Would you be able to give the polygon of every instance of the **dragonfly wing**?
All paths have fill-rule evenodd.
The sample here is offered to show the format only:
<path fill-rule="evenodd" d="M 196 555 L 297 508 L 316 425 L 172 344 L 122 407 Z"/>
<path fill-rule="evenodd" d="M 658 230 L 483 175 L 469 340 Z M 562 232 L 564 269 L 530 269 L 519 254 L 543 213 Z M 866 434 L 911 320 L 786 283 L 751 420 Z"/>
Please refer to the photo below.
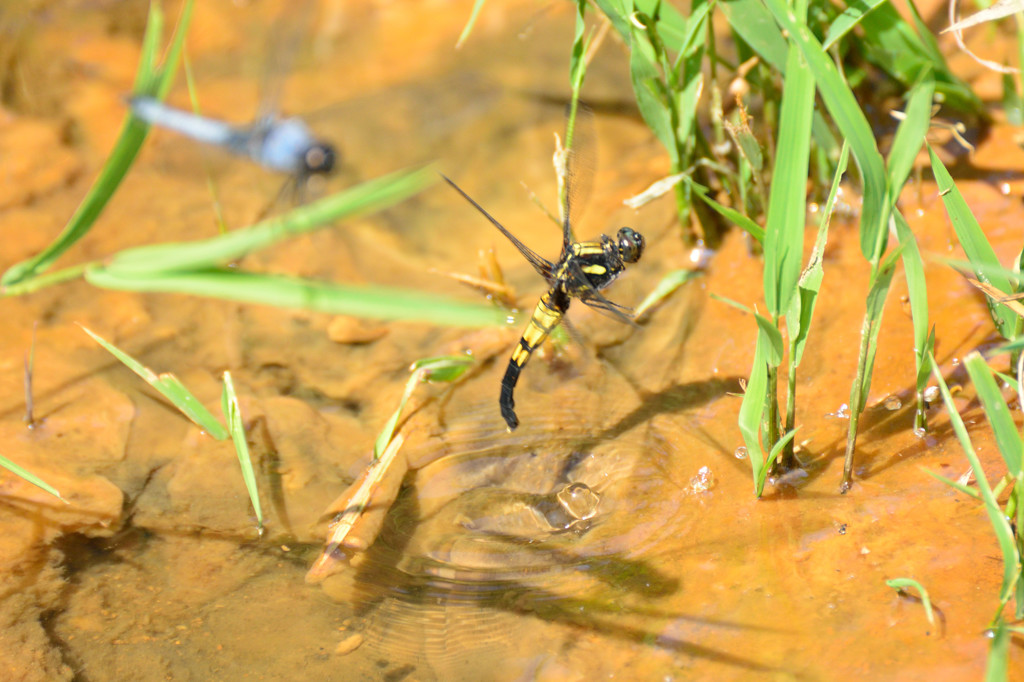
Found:
<path fill-rule="evenodd" d="M 576 239 L 573 233 L 573 226 L 578 225 L 592 189 L 594 172 L 596 167 L 596 145 L 594 129 L 594 116 L 592 110 L 583 103 L 577 103 L 576 116 L 572 118 L 571 103 L 566 110 L 565 153 L 565 164 L 560 183 L 560 196 L 563 224 L 563 247 L 568 248 Z"/>
<path fill-rule="evenodd" d="M 539 273 L 551 284 L 554 280 L 554 264 L 540 256 L 524 244 L 509 231 L 447 176 L 441 174 L 442 178 L 460 194 L 508 238 Z"/>
<path fill-rule="evenodd" d="M 598 291 L 589 281 L 576 262 L 571 262 L 567 271 L 568 287 L 581 302 L 590 307 L 605 313 L 618 320 L 634 327 L 638 327 L 631 315 L 632 309 L 609 300 Z"/>
<path fill-rule="evenodd" d="M 276 119 L 280 114 L 280 108 L 283 97 L 284 83 L 294 64 L 303 42 L 309 42 L 314 22 L 315 3 L 304 1 L 287 3 L 277 16 L 267 33 L 262 64 L 257 121 Z"/>

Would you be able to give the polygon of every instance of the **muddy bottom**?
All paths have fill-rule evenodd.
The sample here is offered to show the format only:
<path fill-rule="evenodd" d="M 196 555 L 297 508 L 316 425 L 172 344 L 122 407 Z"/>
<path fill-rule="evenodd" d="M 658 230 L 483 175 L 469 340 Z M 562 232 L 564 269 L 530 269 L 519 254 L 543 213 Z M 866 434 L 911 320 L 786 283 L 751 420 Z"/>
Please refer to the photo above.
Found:
<path fill-rule="evenodd" d="M 926 474 L 925 469 L 956 479 L 969 469 L 942 409 L 932 408 L 928 435 L 914 436 L 912 332 L 900 273 L 889 296 L 868 409 L 863 417 L 854 488 L 839 495 L 848 401 L 868 280 L 854 223 L 835 218 L 826 255 L 822 299 L 798 379 L 800 469 L 770 483 L 757 501 L 736 419 L 757 333 L 754 320 L 708 294 L 759 305 L 762 265 L 740 233 L 731 233 L 705 272 L 630 328 L 576 304 L 569 314 L 584 343 L 540 349 L 524 371 L 515 395 L 521 427 L 509 434 L 496 405 L 501 375 L 522 328 L 462 330 L 412 323 L 353 324 L 323 315 L 174 295 L 104 291 L 78 280 L 2 301 L 5 333 L 0 338 L 0 453 L 51 482 L 71 502 L 64 505 L 6 472 L 0 473 L 0 677 L 25 680 L 290 679 L 384 680 L 651 679 L 978 679 L 983 674 L 1001 575 L 1000 553 L 981 506 Z M 318 29 L 292 65 L 282 106 L 341 147 L 344 163 L 323 192 L 431 160 L 537 252 L 554 258 L 560 236 L 522 187 L 554 206 L 553 136 L 561 127 L 574 18 L 570 7 L 489 2 L 465 48 L 452 48 L 472 5 L 468 0 L 439 9 L 435 3 L 327 3 Z M 73 7 L 3 29 L 21 38 L 0 125 L 2 269 L 36 253 L 58 233 L 97 173 L 122 121 L 145 16 L 144 4 Z M 477 273 L 479 250 L 492 248 L 523 309 L 532 309 L 544 285 L 514 247 L 447 186 L 439 184 L 399 206 L 247 257 L 239 267 L 345 282 L 397 285 L 478 301 L 478 294 L 437 272 Z M 217 234 L 215 198 L 228 229 L 247 225 L 279 194 L 282 178 L 156 130 L 94 230 L 57 265 L 96 260 L 138 243 L 199 239 Z M 578 236 L 590 238 L 630 224 L 648 239 L 644 258 L 607 292 L 614 301 L 635 307 L 665 274 L 688 264 L 668 197 L 633 212 L 621 203 L 667 173 L 668 161 L 634 109 L 623 47 L 609 38 L 589 70 L 584 96 L 594 105 L 599 146 L 595 186 Z M 317 586 L 303 580 L 322 550 L 327 527 L 321 513 L 365 470 L 377 434 L 401 398 L 411 362 L 423 357 L 469 351 L 475 365 L 457 386 L 422 386 L 413 398 L 393 496 L 375 507 L 371 547 L 347 557 Z M 190 36 L 189 56 L 203 112 L 243 123 L 257 111 L 260 49 L 277 8 L 199 4 Z M 239 391 L 267 522 L 260 536 L 231 444 L 204 435 L 82 333 L 82 323 L 158 370 L 175 372 L 212 409 L 219 403 L 220 374 L 229 368 Z M 1022 183 L 1006 171 L 1024 165 L 1009 128 L 997 125 L 971 161 L 985 179 L 958 184 L 1005 263 L 1019 250 Z M 993 340 L 985 302 L 959 275 L 933 262 L 926 265 L 938 356 L 949 382 L 967 384 L 958 358 Z M 908 189 L 902 205 L 925 254 L 959 254 L 933 183 Z M 956 397 L 991 477 L 1003 471 L 995 445 L 969 388 Z M 35 429 L 24 426 L 23 364 L 35 327 Z M 920 602 L 885 585 L 905 576 L 928 588 L 938 619 L 930 625 Z M 189 106 L 181 77 L 170 101 Z"/>

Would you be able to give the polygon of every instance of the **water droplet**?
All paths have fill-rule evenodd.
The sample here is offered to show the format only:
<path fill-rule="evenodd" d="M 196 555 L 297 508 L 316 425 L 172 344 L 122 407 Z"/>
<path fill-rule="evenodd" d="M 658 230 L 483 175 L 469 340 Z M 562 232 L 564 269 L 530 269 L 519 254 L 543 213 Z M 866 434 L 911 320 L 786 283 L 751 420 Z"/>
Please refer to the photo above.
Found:
<path fill-rule="evenodd" d="M 890 411 L 895 411 L 899 410 L 902 406 L 902 401 L 897 395 L 891 395 L 886 397 L 883 403 L 884 407 Z"/>
<path fill-rule="evenodd" d="M 951 360 L 951 364 L 954 366 L 958 366 L 960 363 L 960 359 L 958 358 L 954 358 Z"/>
<path fill-rule="evenodd" d="M 835 413 L 827 413 L 826 417 L 827 416 L 843 419 L 849 419 L 849 408 L 847 404 L 843 402 Z"/>
<path fill-rule="evenodd" d="M 506 317 L 506 324 L 510 325 L 514 325 L 516 321 L 516 319 L 514 315 L 511 314 Z"/>
<path fill-rule="evenodd" d="M 708 491 L 713 486 L 715 482 L 713 474 L 708 466 L 702 466 L 694 477 L 690 481 L 690 485 L 692 493 L 700 493 Z"/>
<path fill-rule="evenodd" d="M 939 399 L 940 395 L 940 391 L 938 386 L 927 386 L 924 392 L 924 399 L 929 402 L 935 402 Z"/>
<path fill-rule="evenodd" d="M 913 434 L 917 437 L 922 439 L 926 437 L 928 431 L 923 427 L 915 427 L 913 430 Z"/>
<path fill-rule="evenodd" d="M 746 459 L 748 455 L 748 451 L 746 446 L 739 446 L 734 452 L 734 456 L 738 459 Z"/>
<path fill-rule="evenodd" d="M 695 269 L 702 270 L 706 268 L 714 254 L 712 250 L 707 248 L 702 245 L 699 245 L 692 249 L 689 254 L 689 261 Z"/>
<path fill-rule="evenodd" d="M 1000 191 L 1004 196 L 1008 196 L 1011 191 L 1011 187 L 1008 182 L 1004 182 L 1000 184 Z"/>

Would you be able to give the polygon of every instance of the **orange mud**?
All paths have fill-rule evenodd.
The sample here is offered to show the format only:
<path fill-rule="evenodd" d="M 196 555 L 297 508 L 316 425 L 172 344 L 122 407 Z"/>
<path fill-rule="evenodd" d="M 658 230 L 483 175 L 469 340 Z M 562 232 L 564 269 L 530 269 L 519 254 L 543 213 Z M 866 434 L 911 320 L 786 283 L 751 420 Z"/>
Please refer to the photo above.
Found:
<path fill-rule="evenodd" d="M 758 305 L 762 266 L 733 231 L 705 275 L 681 289 L 633 330 L 580 308 L 570 314 L 587 345 L 538 354 L 524 372 L 516 394 L 522 427 L 508 435 L 496 406 L 500 377 L 519 330 L 452 330 L 411 323 L 359 324 L 322 315 L 179 296 L 102 291 L 79 280 L 2 302 L 4 332 L 0 338 L 0 453 L 54 483 L 71 503 L 65 506 L 6 473 L 0 473 L 0 677 L 10 680 L 303 679 L 469 680 L 564 679 L 980 679 L 1001 571 L 1000 553 L 980 505 L 926 475 L 923 468 L 957 478 L 968 468 L 942 409 L 932 409 L 927 438 L 912 435 L 914 373 L 910 321 L 900 274 L 889 297 L 852 491 L 838 494 L 847 421 L 839 416 L 853 377 L 868 274 L 853 223 L 834 220 L 826 257 L 824 289 L 798 382 L 803 468 L 753 498 L 749 461 L 736 458 L 739 381 L 750 371 L 756 324 L 708 293 Z M 291 69 L 283 104 L 341 147 L 345 164 L 326 191 L 431 159 L 526 242 L 547 256 L 556 254 L 557 235 L 519 183 L 553 204 L 552 141 L 561 124 L 572 23 L 570 6 L 488 2 L 466 48 L 451 49 L 473 3 L 324 3 L 317 32 Z M 0 115 L 2 269 L 37 252 L 57 234 L 87 190 L 120 128 L 144 22 L 145 2 L 30 10 L 26 4 L 2 17 L 5 108 Z M 478 250 L 493 246 L 524 307 L 531 307 L 543 285 L 513 247 L 450 189 L 440 184 L 390 211 L 299 238 L 243 261 L 243 267 L 340 281 L 400 285 L 472 299 L 474 293 L 430 270 L 476 273 Z M 134 244 L 209 237 L 218 229 L 207 179 L 212 177 L 228 227 L 244 226 L 273 200 L 282 178 L 157 130 L 92 232 L 59 265 L 98 259 Z M 667 160 L 633 108 L 622 46 L 609 37 L 588 74 L 585 97 L 595 105 L 600 149 L 595 189 L 581 231 L 587 237 L 630 224 L 647 236 L 647 253 L 609 293 L 613 300 L 635 306 L 666 272 L 687 264 L 667 197 L 633 213 L 620 203 L 666 173 Z M 454 390 L 426 386 L 416 395 L 397 472 L 409 468 L 401 492 L 372 509 L 364 536 L 378 541 L 317 587 L 302 579 L 323 546 L 322 511 L 360 474 L 417 358 L 471 349 L 479 362 Z M 255 114 L 264 33 L 276 8 L 198 2 L 188 50 L 203 111 L 240 122 Z M 219 375 L 230 368 L 242 397 L 269 530 L 260 540 L 232 448 L 201 433 L 81 332 L 80 322 L 162 371 L 174 371 L 212 408 L 219 402 Z M 1004 263 L 1020 249 L 1024 159 L 1009 127 L 996 125 L 975 156 L 946 157 Z M 952 383 L 966 383 L 957 359 L 993 339 L 983 298 L 948 267 L 929 263 L 929 296 L 943 368 Z M 925 182 L 908 190 L 901 205 L 926 254 L 958 255 L 935 185 Z M 1002 471 L 995 445 L 968 388 L 957 397 L 990 475 Z M 23 424 L 23 362 L 36 323 L 36 430 Z M 913 577 L 929 589 L 940 623 L 930 627 L 920 603 L 884 585 L 894 577 Z M 576 522 L 560 516 L 559 493 L 590 489 Z M 170 100 L 188 106 L 181 77 Z"/>

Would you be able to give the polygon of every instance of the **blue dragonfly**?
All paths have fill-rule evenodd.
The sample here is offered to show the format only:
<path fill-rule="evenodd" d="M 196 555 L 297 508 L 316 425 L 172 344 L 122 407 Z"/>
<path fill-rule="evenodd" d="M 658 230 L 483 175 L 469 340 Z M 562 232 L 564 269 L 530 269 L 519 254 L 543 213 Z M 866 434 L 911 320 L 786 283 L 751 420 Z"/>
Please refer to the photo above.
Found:
<path fill-rule="evenodd" d="M 297 187 L 302 187 L 310 177 L 327 175 L 333 170 L 338 155 L 333 145 L 325 141 L 316 139 L 303 121 L 297 118 L 280 119 L 275 116 L 263 116 L 250 126 L 238 126 L 176 108 L 147 96 L 138 96 L 128 100 L 134 115 L 149 124 L 168 129 L 203 143 L 221 147 L 237 155 L 245 157 L 271 170 L 288 174 L 295 179 Z"/>

